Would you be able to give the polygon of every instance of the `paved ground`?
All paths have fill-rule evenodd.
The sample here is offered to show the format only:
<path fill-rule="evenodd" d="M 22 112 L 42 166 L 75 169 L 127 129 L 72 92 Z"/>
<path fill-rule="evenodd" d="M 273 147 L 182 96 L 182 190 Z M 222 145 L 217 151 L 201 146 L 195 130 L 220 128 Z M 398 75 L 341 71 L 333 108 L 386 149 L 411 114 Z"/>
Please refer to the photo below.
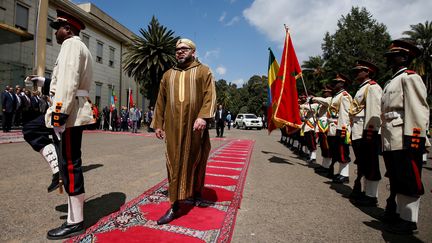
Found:
<path fill-rule="evenodd" d="M 224 139 L 252 139 L 256 141 L 246 181 L 242 203 L 238 213 L 232 242 L 432 242 L 432 167 L 430 158 L 423 171 L 423 179 L 426 190 L 421 202 L 419 225 L 420 232 L 416 235 L 407 237 L 396 236 L 383 231 L 381 223 L 376 219 L 383 209 L 388 192 L 386 188 L 389 182 L 383 178 L 380 188 L 379 208 L 358 208 L 352 205 L 346 197 L 350 193 L 353 182 L 347 185 L 336 185 L 329 183 L 328 179 L 316 174 L 306 164 L 279 142 L 279 132 L 275 131 L 272 135 L 268 136 L 266 131 L 230 129 Z M 85 224 L 90 226 L 106 215 L 117 210 L 126 202 L 136 197 L 166 177 L 163 142 L 149 136 L 144 132 L 140 136 L 119 134 L 85 133 L 83 141 L 83 156 L 86 186 Z M 0 169 L 0 242 L 45 242 L 46 231 L 61 224 L 66 214 L 65 196 L 57 193 L 46 194 L 46 187 L 50 180 L 49 169 L 38 153 L 34 152 L 25 142 L 17 143 L 1 143 L 0 135 L 0 152 L 1 156 Z M 212 144 L 214 148 L 220 144 L 220 139 L 213 139 Z M 351 167 L 351 178 L 354 179 L 354 167 Z M 215 130 L 211 130 L 212 139 L 215 137 Z"/>

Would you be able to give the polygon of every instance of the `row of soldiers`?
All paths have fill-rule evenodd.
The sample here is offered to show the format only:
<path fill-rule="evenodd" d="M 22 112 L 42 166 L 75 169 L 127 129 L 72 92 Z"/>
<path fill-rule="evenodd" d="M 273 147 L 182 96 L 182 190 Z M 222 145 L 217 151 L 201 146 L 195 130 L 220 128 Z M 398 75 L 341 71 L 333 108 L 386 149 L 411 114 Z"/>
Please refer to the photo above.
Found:
<path fill-rule="evenodd" d="M 407 69 L 412 60 L 420 54 L 420 50 L 410 43 L 402 40 L 394 40 L 385 56 L 388 64 L 392 69 L 393 73 L 392 79 L 385 84 L 383 90 L 377 82 L 371 79 L 376 75 L 378 68 L 371 62 L 359 60 L 353 69 L 356 82 L 360 85 L 354 98 L 345 90 L 351 81 L 344 75 L 338 74 L 329 87 L 324 89 L 321 97 L 301 97 L 300 110 L 303 122 L 302 129 L 288 139 L 298 144 L 289 143 L 292 147 L 299 146 L 299 153 L 305 153 L 301 148 L 302 143 L 307 148 L 308 162 L 312 164 L 316 161 L 316 134 L 317 132 L 323 159 L 321 165 L 315 168 L 316 173 L 323 173 L 335 183 L 349 183 L 350 154 L 349 145 L 353 148 L 358 173 L 349 199 L 357 206 L 377 206 L 378 200 L 378 185 L 381 178 L 381 173 L 379 167 L 379 155 L 383 156 L 390 187 L 390 193 L 382 220 L 385 224 L 385 230 L 399 234 L 413 234 L 417 229 L 420 196 L 425 193 L 421 179 L 422 166 L 427 154 L 427 149 L 430 145 L 427 135 L 429 126 L 429 107 L 426 101 L 427 97 L 426 88 L 420 76 L 413 71 Z M 338 174 L 334 172 L 335 163 L 339 164 Z"/>

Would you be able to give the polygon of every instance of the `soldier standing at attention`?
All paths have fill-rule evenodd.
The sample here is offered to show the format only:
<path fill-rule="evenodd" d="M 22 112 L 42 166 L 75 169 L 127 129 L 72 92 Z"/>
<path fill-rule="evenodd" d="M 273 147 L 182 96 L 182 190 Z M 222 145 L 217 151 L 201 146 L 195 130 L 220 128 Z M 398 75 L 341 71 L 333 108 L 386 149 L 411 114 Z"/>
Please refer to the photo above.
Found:
<path fill-rule="evenodd" d="M 350 112 L 352 123 L 352 146 L 356 158 L 354 163 L 357 164 L 357 177 L 355 181 L 352 193 L 350 194 L 350 198 L 357 206 L 377 206 L 378 186 L 381 175 L 379 168 L 380 138 L 378 133 L 381 123 L 380 114 L 381 116 L 381 106 L 382 88 L 370 78 L 377 74 L 378 69 L 375 65 L 367 61 L 359 60 L 353 69 L 356 77 L 355 80 L 360 86 L 353 100 Z M 364 190 L 362 193 L 361 182 L 362 177 L 365 177 L 364 184 Z"/>
<path fill-rule="evenodd" d="M 329 126 L 328 137 L 327 137 L 332 157 L 332 162 L 329 168 L 328 178 L 332 178 L 334 183 L 349 183 L 349 170 L 350 154 L 349 150 L 350 140 L 350 131 L 351 131 L 349 115 L 349 110 L 351 105 L 352 99 L 351 95 L 345 90 L 345 86 L 351 81 L 344 75 L 338 74 L 336 78 L 332 80 L 333 92 L 333 96 L 330 103 L 329 110 L 329 116 L 328 120 Z M 334 164 L 339 161 L 339 173 L 334 176 Z"/>
<path fill-rule="evenodd" d="M 27 123 L 23 129 L 24 138 L 31 145 L 34 150 L 39 151 L 47 145 L 52 144 L 53 140 L 49 136 L 53 136 L 54 140 L 61 141 L 57 149 L 59 155 L 58 164 L 60 175 L 64 183 L 64 188 L 68 195 L 68 213 L 67 220 L 59 227 L 48 231 L 47 238 L 51 240 L 58 240 L 84 233 L 83 214 L 85 190 L 83 174 L 81 166 L 81 146 L 83 129 L 86 125 L 94 123 L 92 107 L 88 97 L 92 81 L 92 56 L 85 44 L 79 39 L 79 32 L 86 27 L 81 20 L 61 10 L 57 10 L 57 19 L 50 24 L 52 28 L 56 29 L 56 39 L 61 48 L 52 73 L 52 80 L 41 77 L 33 77 L 32 81 L 42 88 L 44 94 L 51 94 L 53 102 L 45 114 Z"/>
<path fill-rule="evenodd" d="M 384 87 L 381 105 L 383 155 L 390 184 L 390 191 L 396 198 L 396 203 L 388 198 L 384 216 L 386 230 L 397 234 L 411 234 L 417 230 L 420 196 L 424 194 L 424 188 L 421 180 L 422 164 L 422 156 L 424 152 L 427 138 L 426 133 L 429 122 L 429 107 L 426 99 L 427 95 L 426 88 L 420 76 L 413 71 L 407 69 L 412 60 L 420 54 L 420 50 L 412 44 L 402 40 L 393 40 L 388 52 L 384 54 L 387 59 L 387 63 L 393 72 L 392 78 Z"/>
<path fill-rule="evenodd" d="M 322 92 L 322 97 L 313 97 L 312 100 L 319 103 L 317 114 L 317 121 L 316 132 L 317 130 L 320 145 L 322 158 L 323 159 L 320 167 L 315 168 L 315 173 L 329 173 L 329 166 L 330 168 L 332 158 L 330 153 L 329 146 L 327 138 L 328 128 L 328 110 L 332 97 L 331 98 L 332 90 L 326 87 Z"/>

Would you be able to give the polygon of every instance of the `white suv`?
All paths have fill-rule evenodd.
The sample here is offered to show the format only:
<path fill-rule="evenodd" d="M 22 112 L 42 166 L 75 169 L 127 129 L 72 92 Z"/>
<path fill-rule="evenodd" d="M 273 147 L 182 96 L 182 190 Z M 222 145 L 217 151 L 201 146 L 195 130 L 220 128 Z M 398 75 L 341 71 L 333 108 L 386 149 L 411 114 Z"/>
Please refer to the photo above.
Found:
<path fill-rule="evenodd" d="M 242 129 L 256 128 L 259 130 L 261 130 L 263 125 L 262 120 L 262 119 L 258 117 L 254 114 L 249 114 L 241 113 L 237 115 L 235 120 L 234 123 L 237 129 L 244 128 Z"/>

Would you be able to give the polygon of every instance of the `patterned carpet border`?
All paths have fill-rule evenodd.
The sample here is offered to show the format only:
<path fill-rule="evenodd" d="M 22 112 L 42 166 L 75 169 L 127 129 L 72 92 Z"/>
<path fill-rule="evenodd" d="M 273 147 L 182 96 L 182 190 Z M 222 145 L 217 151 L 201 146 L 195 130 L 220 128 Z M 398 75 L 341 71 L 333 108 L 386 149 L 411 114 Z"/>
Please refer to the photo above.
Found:
<path fill-rule="evenodd" d="M 214 174 L 210 173 L 206 173 L 206 177 L 210 176 L 217 179 L 223 178 L 236 179 L 238 183 L 234 186 L 229 186 L 215 185 L 206 183 L 205 187 L 217 190 L 221 190 L 229 192 L 233 192 L 231 201 L 223 201 L 211 202 L 205 201 L 208 205 L 207 212 L 213 212 L 209 210 L 217 210 L 223 215 L 223 219 L 220 229 L 202 230 L 185 226 L 170 224 L 160 226 L 156 224 L 155 219 L 147 217 L 148 212 L 142 211 L 142 208 L 166 204 L 168 199 L 165 192 L 167 188 L 168 183 L 167 179 L 157 184 L 136 198 L 123 205 L 118 211 L 104 217 L 95 224 L 87 229 L 85 234 L 72 238 L 67 242 L 100 242 L 117 241 L 115 240 L 102 240 L 104 234 L 117 234 L 123 236 L 123 234 L 129 230 L 135 234 L 141 230 L 141 235 L 150 234 L 165 234 L 178 235 L 179 239 L 173 241 L 180 242 L 189 242 L 187 239 L 197 240 L 201 242 L 230 242 L 232 237 L 238 209 L 239 209 L 243 193 L 245 181 L 255 141 L 250 140 L 224 139 L 222 144 L 211 151 L 208 163 L 218 163 L 211 159 L 216 157 L 220 154 L 228 154 L 223 148 L 238 149 L 249 152 L 244 153 L 245 159 L 243 168 L 238 176 Z M 146 242 L 145 238 L 141 239 L 133 239 L 133 241 L 140 242 Z M 119 238 L 126 242 L 128 239 Z M 182 217 L 194 217 L 186 215 Z M 180 237 L 190 237 L 185 239 Z M 146 241 L 150 242 L 149 237 Z"/>

